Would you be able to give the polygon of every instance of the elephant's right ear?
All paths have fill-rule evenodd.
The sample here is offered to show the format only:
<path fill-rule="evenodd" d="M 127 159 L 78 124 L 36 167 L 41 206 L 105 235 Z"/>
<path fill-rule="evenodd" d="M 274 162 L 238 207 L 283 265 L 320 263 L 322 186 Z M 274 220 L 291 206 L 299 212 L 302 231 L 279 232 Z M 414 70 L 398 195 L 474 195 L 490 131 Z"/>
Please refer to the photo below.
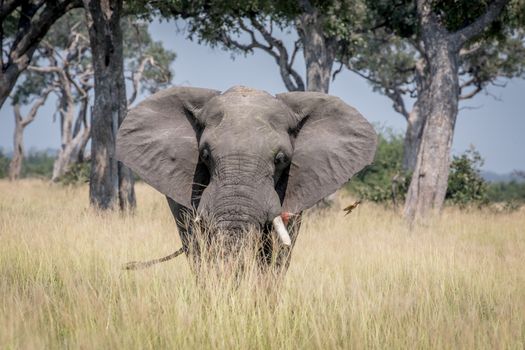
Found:
<path fill-rule="evenodd" d="M 183 87 L 174 87 L 156 93 L 129 111 L 118 132 L 116 144 L 116 158 L 130 168 L 146 182 L 170 198 L 187 207 L 191 207 L 191 198 L 193 181 L 198 159 L 197 125 L 195 115 L 205 104 L 209 100 L 221 93 L 217 90 Z"/>

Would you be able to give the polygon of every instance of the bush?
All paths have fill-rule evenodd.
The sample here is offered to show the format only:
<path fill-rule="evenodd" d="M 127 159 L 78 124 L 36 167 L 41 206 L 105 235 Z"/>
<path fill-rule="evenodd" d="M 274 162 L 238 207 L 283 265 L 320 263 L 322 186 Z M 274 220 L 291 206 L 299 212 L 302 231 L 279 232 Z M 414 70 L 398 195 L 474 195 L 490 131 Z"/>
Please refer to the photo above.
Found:
<path fill-rule="evenodd" d="M 85 183 L 89 182 L 90 172 L 91 167 L 90 162 L 84 162 L 80 163 L 76 163 L 70 166 L 67 172 L 62 176 L 58 180 L 58 182 L 64 185 L 76 185 Z"/>
<path fill-rule="evenodd" d="M 361 198 L 376 202 L 386 203 L 394 199 L 401 202 L 404 200 L 410 180 L 409 174 L 403 172 L 401 169 L 403 153 L 403 137 L 395 133 L 390 129 L 385 129 L 379 133 L 378 146 L 375 157 L 374 162 L 356 175 L 347 185 L 347 189 L 354 193 Z"/>
<path fill-rule="evenodd" d="M 2 152 L 4 151 L 0 149 L 0 178 L 4 178 L 8 176 L 8 170 L 10 159 Z"/>
<path fill-rule="evenodd" d="M 373 163 L 355 176 L 347 185 L 347 189 L 355 194 L 360 198 L 379 203 L 387 203 L 394 200 L 398 203 L 403 203 L 411 180 L 411 174 L 402 170 L 403 146 L 403 136 L 386 129 L 379 132 L 378 148 Z M 450 203 L 463 207 L 474 204 L 480 206 L 488 203 L 488 185 L 480 175 L 480 168 L 483 164 L 483 159 L 476 150 L 473 148 L 458 156 L 454 156 L 451 163 L 446 200 Z"/>
<path fill-rule="evenodd" d="M 480 175 L 480 168 L 483 164 L 483 160 L 478 151 L 472 147 L 468 150 L 459 156 L 454 156 L 450 166 L 450 170 L 446 195 L 446 200 L 461 207 L 465 207 L 472 204 L 480 206 L 488 204 L 488 197 L 487 192 L 488 186 L 486 182 Z"/>

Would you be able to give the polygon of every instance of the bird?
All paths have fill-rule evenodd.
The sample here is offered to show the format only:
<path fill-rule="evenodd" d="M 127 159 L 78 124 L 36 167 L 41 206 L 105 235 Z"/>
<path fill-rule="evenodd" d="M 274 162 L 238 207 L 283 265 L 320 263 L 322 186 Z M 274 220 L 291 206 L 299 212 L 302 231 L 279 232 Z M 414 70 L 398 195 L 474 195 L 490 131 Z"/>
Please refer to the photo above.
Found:
<path fill-rule="evenodd" d="M 351 213 L 361 202 L 361 200 L 357 200 L 357 201 L 350 205 L 344 208 L 343 211 L 346 211 L 345 216 Z"/>

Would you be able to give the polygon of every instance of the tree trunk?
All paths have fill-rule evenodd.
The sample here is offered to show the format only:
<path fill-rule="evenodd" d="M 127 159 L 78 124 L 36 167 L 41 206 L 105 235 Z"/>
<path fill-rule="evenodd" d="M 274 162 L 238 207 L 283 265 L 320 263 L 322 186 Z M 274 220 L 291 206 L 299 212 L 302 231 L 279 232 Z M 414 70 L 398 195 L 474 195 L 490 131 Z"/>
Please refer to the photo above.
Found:
<path fill-rule="evenodd" d="M 126 101 L 125 84 L 123 70 L 123 55 L 122 34 L 120 26 L 120 19 L 122 8 L 122 0 L 84 0 L 84 5 L 86 9 L 93 60 L 95 88 L 95 98 L 91 125 L 92 137 L 91 151 L 90 202 L 95 208 L 104 209 L 131 209 L 135 207 L 135 196 L 131 172 L 114 159 L 116 135 L 120 124 L 124 119 L 126 111 Z"/>
<path fill-rule="evenodd" d="M 336 42 L 335 38 L 329 37 L 328 39 L 324 34 L 324 21 L 317 9 L 312 9 L 311 11 L 300 16 L 297 25 L 298 33 L 301 39 L 303 46 L 303 51 L 306 67 L 306 90 L 328 93 L 329 89 L 333 64 L 335 56 Z"/>
<path fill-rule="evenodd" d="M 20 74 L 23 69 L 27 68 L 29 61 L 20 63 L 21 68 L 13 66 L 8 68 L 6 71 L 0 74 L 0 107 L 2 107 L 4 103 L 9 96 L 10 93 L 14 87 L 18 78 Z"/>
<path fill-rule="evenodd" d="M 58 181 L 69 169 L 72 164 L 79 163 L 83 160 L 83 154 L 87 140 L 89 137 L 89 130 L 84 130 L 84 132 L 76 137 L 68 143 L 62 148 L 61 148 L 53 167 L 52 181 Z"/>
<path fill-rule="evenodd" d="M 89 99 L 87 96 L 82 99 L 80 110 L 75 122 L 73 124 L 76 104 L 72 92 L 71 83 L 64 72 L 60 74 L 64 74 L 60 80 L 62 85 L 61 90 L 60 120 L 61 124 L 61 147 L 53 167 L 52 181 L 57 181 L 68 171 L 70 166 L 74 163 L 81 162 L 83 158 L 83 153 L 90 135 L 90 128 L 86 120 L 87 107 Z"/>
<path fill-rule="evenodd" d="M 428 113 L 425 120 L 422 132 L 422 139 L 419 149 L 416 164 L 407 196 L 404 211 L 405 217 L 411 221 L 417 218 L 422 218 L 434 211 L 439 211 L 442 207 L 446 192 L 449 172 L 450 152 L 458 107 L 459 86 L 458 81 L 458 67 L 457 52 L 445 38 L 437 33 L 433 33 L 432 40 L 426 43 L 428 61 L 430 72 L 430 82 L 427 99 L 424 103 L 425 109 Z"/>
<path fill-rule="evenodd" d="M 421 143 L 423 127 L 425 120 L 424 114 L 420 105 L 424 105 L 422 100 L 424 96 L 419 96 L 418 101 L 416 101 L 413 108 L 408 115 L 407 122 L 407 126 L 404 139 L 403 152 L 402 169 L 406 172 L 412 173 L 414 171 L 416 164 L 418 151 Z"/>
<path fill-rule="evenodd" d="M 14 115 L 15 119 L 15 127 L 13 143 L 13 155 L 11 161 L 9 165 L 9 180 L 13 181 L 19 178 L 21 171 L 23 157 L 24 153 L 23 146 L 23 135 L 24 127 L 21 116 L 19 110 L 17 106 L 15 106 L 15 111 Z"/>
<path fill-rule="evenodd" d="M 60 104 L 59 108 L 61 133 L 61 146 L 53 167 L 52 181 L 57 181 L 61 176 L 65 174 L 69 166 L 72 151 L 72 131 L 75 108 L 75 103 L 71 89 L 71 82 L 67 77 L 65 72 L 61 72 L 59 80 L 61 83 L 60 94 L 61 92 Z"/>

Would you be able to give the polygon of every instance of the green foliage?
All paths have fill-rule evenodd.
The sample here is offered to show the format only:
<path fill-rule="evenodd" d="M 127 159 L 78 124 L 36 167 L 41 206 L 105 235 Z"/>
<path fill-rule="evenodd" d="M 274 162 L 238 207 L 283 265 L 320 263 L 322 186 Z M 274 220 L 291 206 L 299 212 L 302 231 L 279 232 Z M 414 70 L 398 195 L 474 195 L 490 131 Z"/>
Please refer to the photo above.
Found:
<path fill-rule="evenodd" d="M 410 176 L 401 170 L 403 149 L 403 137 L 388 129 L 380 132 L 379 137 L 378 146 L 374 161 L 370 166 L 365 168 L 352 179 L 347 186 L 348 190 L 356 194 L 358 197 L 372 201 L 385 203 L 393 200 L 394 192 L 397 201 L 403 201 L 410 181 Z"/>
<path fill-rule="evenodd" d="M 149 19 L 147 13 L 155 12 L 166 18 L 184 18 L 188 25 L 186 29 L 190 38 L 214 46 L 221 45 L 225 48 L 237 53 L 241 52 L 245 53 L 253 51 L 253 47 L 249 45 L 244 49 L 234 46 L 226 37 L 232 38 L 243 32 L 248 32 L 243 27 L 256 33 L 249 20 L 253 18 L 265 26 L 285 30 L 293 29 L 299 16 L 305 14 L 311 6 L 320 16 L 320 21 L 325 37 L 335 39 L 347 48 L 355 39 L 355 29 L 362 23 L 366 9 L 362 0 L 330 0 L 326 1 L 312 0 L 306 4 L 293 0 L 248 0 L 244 1 L 236 0 L 199 0 L 195 1 L 181 0 L 175 0 L 152 3 L 145 0 L 140 1 L 133 1 L 127 6 L 130 12 L 143 15 Z"/>
<path fill-rule="evenodd" d="M 44 151 L 35 151 L 31 150 L 24 159 L 22 166 L 21 177 L 32 177 L 51 178 L 55 157 L 48 152 Z"/>
<path fill-rule="evenodd" d="M 360 198 L 379 203 L 390 203 L 395 199 L 397 203 L 403 203 L 412 177 L 402 170 L 403 146 L 403 137 L 387 129 L 379 132 L 379 140 L 374 162 L 355 176 L 347 185 L 347 189 Z M 489 197 L 488 192 L 489 186 L 480 175 L 480 168 L 483 164 L 483 160 L 479 153 L 473 148 L 458 156 L 454 156 L 450 166 L 449 178 L 446 199 L 449 203 L 463 207 L 470 205 L 484 205 L 497 198 L 496 193 Z M 522 193 L 523 197 L 519 197 L 525 200 L 525 184 Z M 507 185 L 498 185 L 505 189 Z"/>
<path fill-rule="evenodd" d="M 90 173 L 91 167 L 91 162 L 84 162 L 82 163 L 78 163 L 72 164 L 68 170 L 63 176 L 58 179 L 58 182 L 64 185 L 80 185 L 89 182 Z"/>
<path fill-rule="evenodd" d="M 450 168 L 446 198 L 451 203 L 464 207 L 473 204 L 480 206 L 487 204 L 488 200 L 487 193 L 487 184 L 480 174 L 480 168 L 483 164 L 483 160 L 480 154 L 473 147 L 464 153 L 458 156 L 454 156 L 450 166 Z"/>
<path fill-rule="evenodd" d="M 373 88 L 393 100 L 395 110 L 406 117 L 405 102 L 407 97 L 416 98 L 424 88 L 422 79 L 430 74 L 424 59 L 425 54 L 418 43 L 421 39 L 418 24 L 415 1 L 411 0 L 392 1 L 386 0 L 364 0 L 367 8 L 365 23 L 376 30 L 365 31 L 359 36 L 360 40 L 349 49 L 343 44 L 337 58 L 360 75 L 366 78 Z M 459 72 L 460 83 L 463 87 L 461 93 L 465 97 L 472 97 L 490 84 L 501 86 L 500 78 L 508 79 L 525 76 L 525 0 L 511 0 L 502 13 L 482 34 L 466 43 L 459 58 L 460 67 Z M 444 21 L 447 28 L 452 31 L 458 30 L 470 24 L 486 11 L 489 0 L 446 0 L 431 2 L 435 13 Z"/>
<path fill-rule="evenodd" d="M 2 149 L 0 149 L 0 178 L 4 178 L 7 177 L 8 173 L 8 168 L 10 160 L 5 154 L 4 154 Z"/>
<path fill-rule="evenodd" d="M 36 73 L 29 70 L 26 70 L 23 76 L 23 80 L 18 84 L 16 86 L 12 95 L 12 104 L 29 104 L 34 99 L 38 98 L 41 94 L 40 92 L 45 90 L 52 82 L 53 80 L 51 76 L 47 74 Z"/>
<path fill-rule="evenodd" d="M 368 21 L 372 27 L 382 26 L 402 38 L 408 38 L 413 36 L 417 31 L 417 23 L 416 2 L 412 0 L 402 0 L 398 1 L 384 0 L 364 0 L 368 9 L 367 15 Z"/>
<path fill-rule="evenodd" d="M 488 188 L 487 195 L 490 202 L 498 202 L 507 203 L 511 207 L 525 204 L 525 181 L 520 181 L 513 180 L 509 182 L 496 182 L 488 184 Z"/>

